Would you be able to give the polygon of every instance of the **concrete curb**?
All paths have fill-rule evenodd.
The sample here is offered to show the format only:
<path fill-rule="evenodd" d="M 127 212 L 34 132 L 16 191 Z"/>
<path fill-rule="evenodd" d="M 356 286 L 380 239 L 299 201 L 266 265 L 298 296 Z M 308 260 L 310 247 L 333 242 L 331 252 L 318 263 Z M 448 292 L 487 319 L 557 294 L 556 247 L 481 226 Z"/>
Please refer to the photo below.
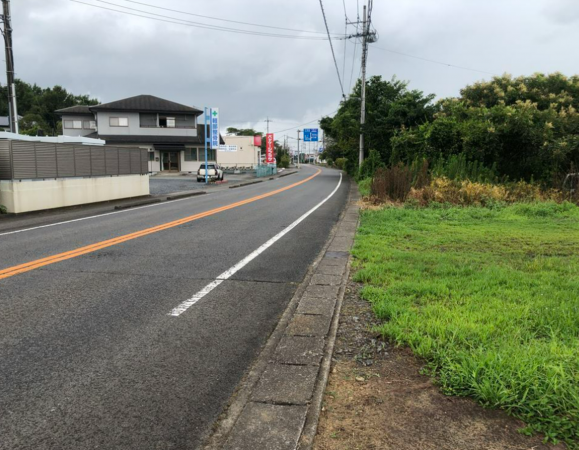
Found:
<path fill-rule="evenodd" d="M 184 198 L 202 195 L 204 195 L 208 193 L 205 191 L 196 191 L 198 192 L 193 192 L 180 194 L 170 195 L 172 196 L 167 196 L 166 200 L 169 201 Z"/>
<path fill-rule="evenodd" d="M 247 186 L 259 183 L 266 181 L 270 181 L 297 173 L 299 172 L 297 170 L 292 172 L 287 173 L 285 172 L 273 177 L 269 177 L 268 180 L 262 179 L 263 180 L 258 180 L 242 183 L 230 186 L 228 187 L 231 189 Z"/>
<path fill-rule="evenodd" d="M 266 180 L 255 180 L 257 181 L 253 181 L 229 186 L 229 189 L 239 188 L 240 187 L 252 185 L 256 184 L 261 183 Z"/>
<path fill-rule="evenodd" d="M 338 325 L 341 306 L 349 274 L 349 253 L 358 223 L 357 187 L 352 181 L 347 205 L 324 247 L 310 268 L 303 283 L 299 286 L 277 326 L 245 379 L 241 382 L 228 407 L 214 427 L 214 431 L 201 448 L 205 450 L 254 450 L 264 448 L 270 450 L 309 450 L 313 445 L 324 392 L 327 382 Z"/>
<path fill-rule="evenodd" d="M 122 210 L 151 204 L 160 203 L 162 202 L 162 200 L 157 198 L 153 198 L 155 199 L 151 199 L 132 203 L 128 204 L 118 205 L 113 208 L 116 210 Z"/>

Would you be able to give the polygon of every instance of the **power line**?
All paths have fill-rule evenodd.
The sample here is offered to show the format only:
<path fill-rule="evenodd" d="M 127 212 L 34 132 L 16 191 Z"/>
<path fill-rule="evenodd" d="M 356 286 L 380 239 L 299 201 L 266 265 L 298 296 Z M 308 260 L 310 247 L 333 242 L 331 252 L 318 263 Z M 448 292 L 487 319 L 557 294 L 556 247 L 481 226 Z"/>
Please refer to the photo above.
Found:
<path fill-rule="evenodd" d="M 347 44 L 348 40 L 344 38 L 344 51 L 343 60 L 342 75 L 342 79 L 345 81 L 346 57 L 347 53 Z M 345 21 L 345 29 L 344 36 L 348 35 L 347 34 L 348 20 L 346 7 L 345 0 L 343 0 L 343 4 Z"/>
<path fill-rule="evenodd" d="M 460 69 L 483 73 L 493 75 L 497 75 L 496 73 L 475 69 L 469 68 L 448 63 L 430 59 L 401 52 L 393 50 L 375 46 L 372 47 L 374 48 L 388 52 L 405 56 L 412 58 L 417 59 L 428 62 L 446 66 Z"/>
<path fill-rule="evenodd" d="M 295 129 L 311 123 L 319 121 L 321 119 L 316 119 L 309 121 L 296 126 L 281 130 L 275 131 L 272 133 L 276 133 L 276 134 Z M 322 115 L 321 117 L 325 116 L 329 116 L 333 114 L 337 113 L 338 110 L 336 110 L 332 112 L 327 114 Z"/>
<path fill-rule="evenodd" d="M 340 75 L 338 66 L 330 34 L 329 29 L 324 10 L 322 0 L 319 0 L 322 13 L 328 37 L 334 62 L 342 94 L 342 97 L 345 98 L 345 96 L 341 78 Z"/>
<path fill-rule="evenodd" d="M 152 4 L 141 2 L 134 0 L 123 0 L 126 2 L 137 4 L 148 7 L 173 12 L 214 20 L 253 26 L 267 28 L 299 32 L 319 34 L 325 34 L 324 32 L 320 31 L 304 30 L 288 28 L 266 25 L 259 24 L 240 21 L 232 20 L 209 16 L 198 14 L 193 13 L 185 11 L 172 9 L 158 6 Z"/>
<path fill-rule="evenodd" d="M 69 1 L 105 10 L 116 12 L 123 14 L 150 19 L 162 22 L 177 24 L 192 27 L 217 31 L 223 31 L 233 33 L 268 37 L 292 39 L 303 40 L 319 40 L 324 41 L 328 39 L 325 37 L 319 37 L 305 36 L 289 35 L 268 33 L 230 28 L 216 26 L 205 24 L 197 23 L 180 19 L 156 14 L 138 10 L 146 14 L 151 14 L 148 16 L 115 9 L 92 4 L 77 0 L 69 0 Z M 171 20 L 162 19 L 149 16 L 151 15 L 170 18 Z M 122 6 L 113 4 L 113 5 L 122 7 Z M 99 1 L 105 1 L 101 0 L 96 0 Z"/>

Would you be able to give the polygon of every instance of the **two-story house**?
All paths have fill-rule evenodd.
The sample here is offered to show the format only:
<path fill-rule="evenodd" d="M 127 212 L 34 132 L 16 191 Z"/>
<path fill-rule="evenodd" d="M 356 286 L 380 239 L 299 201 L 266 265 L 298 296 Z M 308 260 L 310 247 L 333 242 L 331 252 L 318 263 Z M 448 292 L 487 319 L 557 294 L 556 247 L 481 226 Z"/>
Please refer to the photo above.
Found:
<path fill-rule="evenodd" d="M 149 172 L 196 172 L 205 158 L 204 149 L 204 130 L 202 110 L 149 95 L 141 95 L 94 106 L 75 106 L 54 111 L 62 117 L 63 135 L 104 139 L 107 145 L 144 147 L 149 150 Z M 216 150 L 208 150 L 208 161 L 216 161 Z"/>

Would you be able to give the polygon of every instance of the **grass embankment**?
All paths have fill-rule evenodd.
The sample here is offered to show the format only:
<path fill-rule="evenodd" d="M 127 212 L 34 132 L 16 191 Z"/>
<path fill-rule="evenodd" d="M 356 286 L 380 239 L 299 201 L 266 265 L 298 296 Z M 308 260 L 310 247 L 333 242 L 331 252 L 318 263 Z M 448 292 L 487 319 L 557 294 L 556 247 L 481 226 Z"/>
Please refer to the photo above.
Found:
<path fill-rule="evenodd" d="M 569 203 L 549 203 L 519 204 L 492 209 L 477 207 L 431 207 L 420 209 L 394 208 L 364 212 L 353 252 L 359 269 L 354 278 L 365 284 L 361 295 L 371 302 L 378 317 L 384 321 L 379 329 L 384 335 L 400 344 L 409 345 L 416 354 L 427 359 L 443 390 L 448 394 L 473 397 L 485 406 L 502 408 L 528 423 L 527 431 L 543 432 L 550 441 L 565 440 L 571 448 L 579 448 L 579 208 Z"/>

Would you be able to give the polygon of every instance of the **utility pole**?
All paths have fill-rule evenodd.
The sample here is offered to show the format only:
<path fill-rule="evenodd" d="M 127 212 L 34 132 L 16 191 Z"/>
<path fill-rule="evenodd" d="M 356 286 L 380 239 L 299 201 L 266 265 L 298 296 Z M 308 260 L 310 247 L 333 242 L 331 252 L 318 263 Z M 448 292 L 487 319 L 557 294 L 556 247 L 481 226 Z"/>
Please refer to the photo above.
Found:
<path fill-rule="evenodd" d="M 363 130 L 365 123 L 365 117 L 366 113 L 365 109 L 366 73 L 367 49 L 367 45 L 368 41 L 367 37 L 367 9 L 364 4 L 363 11 L 363 24 L 362 33 L 363 37 L 361 62 L 362 66 L 361 96 L 361 106 L 360 129 L 359 158 L 359 166 L 361 169 L 364 159 L 364 135 Z"/>
<path fill-rule="evenodd" d="M 271 120 L 267 117 L 265 121 L 267 124 L 267 132 L 269 135 L 269 123 L 273 121 Z"/>
<path fill-rule="evenodd" d="M 14 133 L 18 133 L 18 117 L 16 101 L 16 90 L 14 82 L 14 66 L 12 40 L 12 34 L 10 8 L 10 4 L 9 0 L 2 0 L 3 8 L 2 20 L 4 24 L 4 28 L 2 31 L 5 43 L 5 53 L 7 76 L 7 86 L 9 106 L 10 126 L 10 131 Z"/>
<path fill-rule="evenodd" d="M 302 130 L 299 130 L 298 128 L 297 133 L 297 161 L 296 165 L 299 170 L 300 149 L 300 144 L 299 146 L 300 140 L 300 134 Z"/>
<path fill-rule="evenodd" d="M 371 16 L 373 5 L 373 0 L 368 0 L 368 5 L 363 7 L 362 32 L 348 36 L 348 38 L 362 38 L 361 75 L 361 101 L 360 124 L 359 160 L 360 168 L 364 160 L 364 127 L 366 119 L 366 70 L 368 51 L 368 44 L 371 43 L 376 42 L 377 36 L 375 31 L 370 31 L 371 21 Z M 350 22 L 349 24 L 358 26 L 359 20 L 355 22 Z"/>

